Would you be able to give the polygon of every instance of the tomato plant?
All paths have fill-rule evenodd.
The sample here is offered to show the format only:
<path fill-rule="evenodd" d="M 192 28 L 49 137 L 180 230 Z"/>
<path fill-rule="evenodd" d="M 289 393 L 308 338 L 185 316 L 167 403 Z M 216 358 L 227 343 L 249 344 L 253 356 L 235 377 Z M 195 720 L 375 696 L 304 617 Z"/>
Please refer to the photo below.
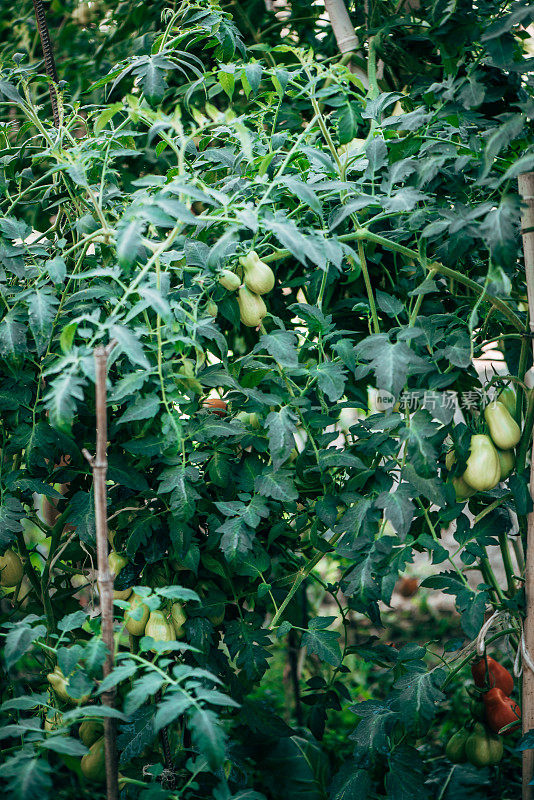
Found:
<path fill-rule="evenodd" d="M 520 207 L 515 178 L 534 164 L 527 4 L 374 4 L 349 11 L 362 48 L 352 59 L 341 57 L 321 5 L 294 1 L 284 18 L 267 3 L 118 3 L 54 0 L 49 13 L 59 65 L 59 126 L 51 123 L 48 91 L 33 45 L 32 5 L 23 0 L 18 25 L 2 22 L 0 208 L 0 549 L 4 648 L 1 734 L 7 745 L 0 777 L 10 798 L 104 796 L 102 720 L 116 720 L 121 797 L 244 800 L 439 797 L 517 797 L 517 757 L 482 726 L 473 728 L 464 687 L 478 636 L 511 668 L 522 636 L 524 545 L 529 510 L 528 467 L 534 405 L 528 375 L 532 364 L 518 226 Z M 84 451 L 95 449 L 95 347 L 109 344 L 107 507 L 115 613 L 114 670 L 104 678 L 105 650 L 99 618 L 93 479 Z M 452 595 L 459 620 L 453 636 L 389 642 L 380 633 L 397 582 L 424 554 L 430 575 L 406 595 Z M 486 721 L 493 732 L 517 702 L 488 682 Z M 444 718 L 455 691 L 464 732 L 445 750 L 456 721 Z M 483 358 L 497 349 L 502 371 L 491 375 Z M 115 708 L 101 704 L 113 692 Z"/>

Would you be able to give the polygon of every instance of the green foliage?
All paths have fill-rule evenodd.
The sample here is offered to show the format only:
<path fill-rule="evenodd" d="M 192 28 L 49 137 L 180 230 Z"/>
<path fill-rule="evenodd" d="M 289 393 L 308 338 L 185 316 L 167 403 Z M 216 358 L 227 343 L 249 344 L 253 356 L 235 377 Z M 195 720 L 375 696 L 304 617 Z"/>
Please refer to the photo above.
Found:
<path fill-rule="evenodd" d="M 522 381 L 532 358 L 523 338 L 525 281 L 518 259 L 520 206 L 514 178 L 532 165 L 532 99 L 521 29 L 532 17 L 528 7 L 433 5 L 408 9 L 380 2 L 351 15 L 365 49 L 370 91 L 342 60 L 319 6 L 296 0 L 282 23 L 262 0 L 232 6 L 236 18 L 215 3 L 183 3 L 171 13 L 163 4 L 53 1 L 49 12 L 61 76 L 61 127 L 51 125 L 47 90 L 34 57 L 31 3 L 22 1 L 15 31 L 2 21 L 0 204 L 0 415 L 0 548 L 19 550 L 26 576 L 2 598 L 6 690 L 0 734 L 10 747 L 0 777 L 11 798 L 93 796 L 101 791 L 82 777 L 78 760 L 85 751 L 72 726 L 92 717 L 114 716 L 125 798 L 226 799 L 426 797 L 436 785 L 444 798 L 464 795 L 474 785 L 470 769 L 456 766 L 448 778 L 430 733 L 445 700 L 446 674 L 433 646 L 387 647 L 354 630 L 360 614 L 378 631 L 399 574 L 423 551 L 442 570 L 424 585 L 454 596 L 466 639 L 476 638 L 491 604 L 517 616 L 520 595 L 497 585 L 485 555 L 517 512 L 522 532 L 530 505 L 525 467 L 530 431 L 519 445 L 517 470 L 507 484 L 469 500 L 469 518 L 445 470 L 445 455 L 453 443 L 460 476 L 468 456 L 469 432 L 480 432 L 484 382 L 472 361 L 488 344 L 500 348 L 513 375 Z M 116 599 L 117 651 L 113 672 L 103 679 L 105 652 L 95 608 L 95 517 L 91 474 L 83 452 L 95 450 L 94 348 L 110 342 L 108 403 L 108 512 L 113 548 L 129 560 L 114 584 L 118 592 L 134 587 L 152 612 L 182 602 L 186 620 L 176 642 L 128 636 L 120 625 L 127 601 Z M 221 269 L 239 271 L 239 259 L 254 249 L 277 277 L 260 329 L 242 326 L 236 297 L 218 282 Z M 287 654 L 293 684 L 291 701 L 278 716 L 263 694 L 280 652 Z M 350 670 L 364 661 L 381 678 L 373 700 L 350 681 Z M 328 743 L 337 713 L 349 709 L 341 748 Z M 66 698 L 51 692 L 45 676 L 59 666 L 66 681 Z M 439 532 L 452 524 L 459 550 L 452 564 Z M 463 565 L 481 568 L 482 581 L 469 584 Z M 100 704 L 103 691 L 116 691 L 115 712 Z M 369 407 L 369 388 L 387 399 L 384 407 Z M 465 401 L 460 425 L 450 397 Z M 170 739 L 171 763 L 166 763 L 162 737 Z M 328 597 L 328 612 L 312 598 Z M 224 397 L 224 409 L 208 404 Z M 354 411 L 348 429 L 342 415 Z"/>

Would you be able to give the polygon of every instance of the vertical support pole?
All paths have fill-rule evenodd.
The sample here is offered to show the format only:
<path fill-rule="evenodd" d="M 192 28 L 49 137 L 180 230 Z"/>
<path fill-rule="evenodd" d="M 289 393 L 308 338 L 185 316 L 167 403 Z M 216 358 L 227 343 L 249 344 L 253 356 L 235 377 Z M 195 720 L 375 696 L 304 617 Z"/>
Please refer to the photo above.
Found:
<path fill-rule="evenodd" d="M 108 355 L 113 344 L 107 347 L 97 347 L 94 352 L 96 377 L 95 382 L 96 406 L 96 454 L 94 459 L 87 450 L 82 451 L 92 467 L 95 509 L 98 576 L 98 583 L 101 611 L 102 638 L 107 647 L 108 652 L 103 669 L 104 678 L 113 670 L 114 658 L 113 577 L 109 570 L 108 557 L 107 492 L 106 484 L 107 466 L 107 394 L 106 387 Z M 104 725 L 107 800 L 118 800 L 118 774 L 116 740 L 116 724 L 114 719 L 105 717 Z M 114 703 L 114 690 L 101 695 L 104 704 L 113 707 Z"/>
<path fill-rule="evenodd" d="M 521 224 L 529 313 L 530 334 L 534 336 L 534 171 L 520 175 L 518 180 L 519 192 L 524 206 L 522 211 Z M 528 515 L 525 578 L 526 612 L 524 627 L 525 642 L 528 652 L 534 653 L 534 511 Z M 534 673 L 524 664 L 522 683 L 522 732 L 525 733 L 534 728 Z M 522 796 L 523 800 L 533 800 L 534 794 L 529 784 L 534 776 L 534 750 L 524 750 L 523 755 Z M 530 493 L 534 498 L 534 442 L 533 445 L 530 470 Z M 534 337 L 532 343 L 534 348 Z"/>
<path fill-rule="evenodd" d="M 44 58 L 46 72 L 48 76 L 53 82 L 49 86 L 49 91 L 51 100 L 54 125 L 59 128 L 59 115 L 56 85 L 58 82 L 58 77 L 54 58 L 53 49 L 46 20 L 45 11 L 41 0 L 33 0 L 34 10 Z"/>
<path fill-rule="evenodd" d="M 345 62 L 350 58 L 350 54 L 355 53 L 360 49 L 360 44 L 349 15 L 344 0 L 325 0 L 325 6 L 339 50 L 342 55 L 346 57 Z M 368 78 L 366 72 L 358 67 L 352 66 L 351 71 L 359 78 L 366 89 L 369 88 Z"/>

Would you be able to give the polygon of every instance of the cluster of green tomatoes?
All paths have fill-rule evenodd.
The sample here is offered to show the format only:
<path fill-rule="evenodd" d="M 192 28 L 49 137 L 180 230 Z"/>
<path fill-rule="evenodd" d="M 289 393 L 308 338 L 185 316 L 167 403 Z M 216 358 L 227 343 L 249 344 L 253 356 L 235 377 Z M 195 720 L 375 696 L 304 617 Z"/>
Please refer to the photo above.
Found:
<path fill-rule="evenodd" d="M 457 500 L 464 501 L 477 492 L 490 491 L 511 475 L 515 465 L 515 449 L 521 438 L 521 430 L 511 413 L 516 394 L 504 391 L 496 400 L 489 403 L 484 410 L 484 417 L 488 432 L 472 435 L 465 471 L 459 476 L 452 477 Z M 450 450 L 446 457 L 446 468 L 451 471 L 456 460 L 454 450 Z"/>
<path fill-rule="evenodd" d="M 229 291 L 237 291 L 237 300 L 240 312 L 240 318 L 243 325 L 254 328 L 260 325 L 267 312 L 267 308 L 262 297 L 274 289 L 275 277 L 273 272 L 266 262 L 261 261 L 257 253 L 253 250 L 246 255 L 239 258 L 240 271 L 241 275 L 228 269 L 223 269 L 219 275 L 219 283 Z"/>

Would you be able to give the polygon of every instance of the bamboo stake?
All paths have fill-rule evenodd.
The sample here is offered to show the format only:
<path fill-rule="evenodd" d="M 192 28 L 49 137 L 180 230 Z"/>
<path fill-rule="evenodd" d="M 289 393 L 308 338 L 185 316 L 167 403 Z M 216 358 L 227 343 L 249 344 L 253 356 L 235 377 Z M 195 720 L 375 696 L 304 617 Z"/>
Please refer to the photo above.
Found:
<path fill-rule="evenodd" d="M 114 658 L 113 577 L 109 570 L 108 557 L 107 493 L 106 485 L 107 463 L 107 396 L 106 392 L 107 358 L 115 343 L 113 341 L 108 347 L 98 346 L 94 352 L 96 377 L 95 381 L 96 403 L 96 454 L 94 458 L 85 448 L 82 452 L 92 467 L 95 509 L 98 576 L 102 626 L 102 637 L 108 651 L 103 669 L 104 678 L 113 670 Z M 106 778 L 107 800 L 118 800 L 118 770 L 116 740 L 116 724 L 114 719 L 105 717 L 104 724 Z M 114 690 L 102 694 L 102 702 L 110 707 L 114 706 Z"/>
<path fill-rule="evenodd" d="M 520 175 L 518 180 L 519 190 L 524 206 L 521 219 L 521 224 L 529 313 L 530 336 L 534 337 L 534 171 Z M 529 653 L 534 653 L 534 511 L 528 515 L 525 578 L 526 612 L 524 627 L 525 643 Z M 534 728 L 534 673 L 524 663 L 522 682 L 522 730 L 523 734 Z M 532 800 L 534 794 L 529 784 L 534 775 L 534 749 L 523 750 L 522 800 Z M 534 443 L 533 445 L 530 470 L 530 494 L 534 497 Z M 534 353 L 534 338 L 531 339 Z"/>
<path fill-rule="evenodd" d="M 325 6 L 338 47 L 342 55 L 353 53 L 357 53 L 360 48 L 360 44 L 349 15 L 344 0 L 325 0 Z M 364 70 L 352 64 L 351 70 L 362 83 L 367 90 L 369 86 L 368 76 Z"/>

